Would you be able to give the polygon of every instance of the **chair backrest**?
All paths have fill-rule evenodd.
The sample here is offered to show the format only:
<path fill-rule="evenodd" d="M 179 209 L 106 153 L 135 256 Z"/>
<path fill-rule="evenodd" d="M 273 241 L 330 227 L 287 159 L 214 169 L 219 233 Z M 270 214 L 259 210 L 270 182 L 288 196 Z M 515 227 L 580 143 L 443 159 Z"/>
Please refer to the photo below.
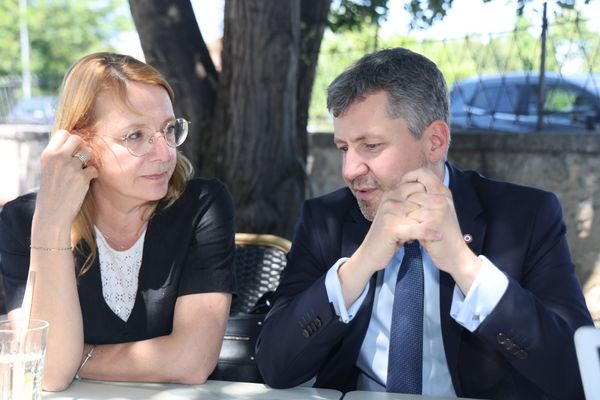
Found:
<path fill-rule="evenodd" d="M 286 264 L 286 256 L 291 247 L 291 241 L 274 235 L 262 234 L 237 233 L 235 237 L 236 245 L 236 255 L 235 266 L 238 294 L 232 301 L 231 314 L 246 313 L 252 312 L 258 302 L 266 293 L 273 292 L 279 284 L 281 273 Z"/>
<path fill-rule="evenodd" d="M 600 399 L 600 329 L 592 326 L 584 326 L 577 329 L 575 333 L 574 338 L 578 362 L 586 399 Z"/>
<path fill-rule="evenodd" d="M 257 307 L 257 303 L 276 289 L 279 283 L 281 273 L 286 263 L 286 255 L 292 245 L 288 240 L 274 235 L 239 233 L 236 236 L 236 259 L 235 264 L 238 294 L 233 299 L 230 313 L 217 365 L 209 379 L 216 380 L 263 383 L 262 377 L 256 365 L 254 352 L 256 340 L 269 307 Z"/>

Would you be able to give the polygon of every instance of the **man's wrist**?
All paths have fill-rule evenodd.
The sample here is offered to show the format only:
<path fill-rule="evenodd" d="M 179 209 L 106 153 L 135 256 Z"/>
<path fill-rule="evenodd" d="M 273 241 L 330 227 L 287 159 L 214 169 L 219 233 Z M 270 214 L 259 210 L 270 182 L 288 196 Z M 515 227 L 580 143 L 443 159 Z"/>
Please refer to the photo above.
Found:
<path fill-rule="evenodd" d="M 344 300 L 345 306 L 348 308 L 358 299 L 369 281 L 369 280 L 373 273 L 369 274 L 369 270 L 365 268 L 361 268 L 362 266 L 357 263 L 357 260 L 352 258 L 352 257 L 340 266 L 337 272 Z"/>
<path fill-rule="evenodd" d="M 456 272 L 452 274 L 452 276 L 457 285 L 463 294 L 466 295 L 469 291 L 473 283 L 481 270 L 482 266 L 482 262 L 474 253 L 469 250 L 469 252 L 456 270 Z"/>

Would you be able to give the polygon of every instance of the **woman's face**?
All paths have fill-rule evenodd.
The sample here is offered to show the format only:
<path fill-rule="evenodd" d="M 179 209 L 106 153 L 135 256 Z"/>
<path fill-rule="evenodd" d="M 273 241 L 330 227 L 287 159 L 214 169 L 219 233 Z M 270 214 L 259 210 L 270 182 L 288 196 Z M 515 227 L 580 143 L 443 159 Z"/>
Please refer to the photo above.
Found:
<path fill-rule="evenodd" d="M 127 108 L 110 92 L 104 92 L 99 95 L 94 112 L 96 122 L 93 128 L 95 133 L 93 141 L 97 156 L 100 158 L 99 175 L 94 184 L 93 191 L 95 197 L 102 196 L 118 207 L 134 207 L 148 202 L 162 199 L 167 193 L 169 179 L 174 172 L 176 161 L 176 149 L 168 145 L 163 137 L 158 133 L 165 123 L 174 119 L 172 104 L 167 91 L 161 86 L 128 81 L 127 86 L 128 100 L 134 110 Z M 139 131 L 154 131 L 153 142 L 148 148 L 149 152 L 141 156 L 131 155 L 123 138 L 127 135 Z"/>

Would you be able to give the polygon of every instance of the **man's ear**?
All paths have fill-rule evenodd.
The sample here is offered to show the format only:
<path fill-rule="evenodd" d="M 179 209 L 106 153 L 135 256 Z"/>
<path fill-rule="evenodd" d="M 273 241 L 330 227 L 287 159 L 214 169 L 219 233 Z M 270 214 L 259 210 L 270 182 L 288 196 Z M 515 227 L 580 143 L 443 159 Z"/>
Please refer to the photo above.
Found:
<path fill-rule="evenodd" d="M 432 164 L 437 164 L 445 161 L 449 146 L 450 137 L 449 136 L 449 129 L 447 124 L 440 120 L 435 120 L 427 127 L 423 135 L 425 140 L 424 143 L 426 147 L 426 153 L 428 156 L 428 161 Z"/>

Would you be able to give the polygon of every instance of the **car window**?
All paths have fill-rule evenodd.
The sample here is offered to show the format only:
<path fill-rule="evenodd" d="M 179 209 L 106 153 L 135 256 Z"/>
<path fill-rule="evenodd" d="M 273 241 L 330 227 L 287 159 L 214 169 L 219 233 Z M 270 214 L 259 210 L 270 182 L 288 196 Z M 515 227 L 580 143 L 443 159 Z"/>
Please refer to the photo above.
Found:
<path fill-rule="evenodd" d="M 573 112 L 587 112 L 594 111 L 596 107 L 596 103 L 594 98 L 589 94 L 582 91 L 579 91 L 576 96 L 574 101 L 573 108 Z"/>
<path fill-rule="evenodd" d="M 577 97 L 577 93 L 572 88 L 557 86 L 548 88 L 544 104 L 544 109 L 545 113 L 555 114 L 572 112 L 574 108 L 575 100 Z"/>
<path fill-rule="evenodd" d="M 517 105 L 519 96 L 520 86 L 518 85 L 501 84 L 487 85 L 477 92 L 472 103 L 473 107 L 475 107 L 487 110 L 491 113 L 517 113 Z"/>
<path fill-rule="evenodd" d="M 595 105 L 594 100 L 590 95 L 576 88 L 562 85 L 558 86 L 549 86 L 546 91 L 546 95 L 544 103 L 544 114 L 565 114 L 577 111 L 581 112 L 594 109 Z M 538 85 L 531 85 L 528 100 L 528 113 L 534 116 L 537 112 Z"/>

